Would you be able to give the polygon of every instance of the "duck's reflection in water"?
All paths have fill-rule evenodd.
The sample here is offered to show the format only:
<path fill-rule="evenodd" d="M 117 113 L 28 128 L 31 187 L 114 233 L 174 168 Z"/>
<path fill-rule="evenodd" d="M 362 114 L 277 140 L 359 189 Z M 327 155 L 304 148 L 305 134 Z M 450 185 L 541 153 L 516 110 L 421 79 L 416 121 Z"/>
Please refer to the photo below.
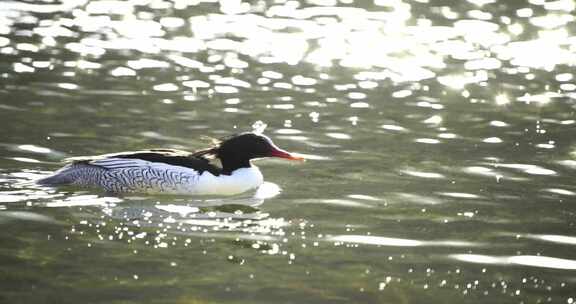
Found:
<path fill-rule="evenodd" d="M 165 247 L 169 245 L 164 239 L 181 239 L 175 235 L 192 237 L 193 236 L 217 238 L 225 238 L 259 240 L 271 240 L 284 233 L 281 228 L 289 224 L 281 218 L 275 219 L 268 214 L 260 211 L 259 207 L 266 200 L 277 196 L 281 190 L 276 184 L 266 182 L 254 192 L 231 198 L 217 198 L 193 199 L 180 197 L 169 200 L 165 199 L 154 203 L 138 203 L 139 198 L 128 196 L 123 204 L 111 204 L 103 208 L 101 220 L 117 223 L 117 234 L 124 230 L 131 239 L 146 238 L 150 245 Z M 149 243 L 151 234 L 155 235 L 153 243 Z"/>

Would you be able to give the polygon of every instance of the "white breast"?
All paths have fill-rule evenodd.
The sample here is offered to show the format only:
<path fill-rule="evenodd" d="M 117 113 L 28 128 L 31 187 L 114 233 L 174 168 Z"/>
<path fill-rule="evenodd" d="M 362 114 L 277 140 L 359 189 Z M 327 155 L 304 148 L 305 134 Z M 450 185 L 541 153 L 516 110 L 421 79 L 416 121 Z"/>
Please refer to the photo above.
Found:
<path fill-rule="evenodd" d="M 231 175 L 223 175 L 215 176 L 206 171 L 200 175 L 195 185 L 191 185 L 191 189 L 195 194 L 218 195 L 229 195 L 241 193 L 259 187 L 263 182 L 263 177 L 260 171 L 257 167 L 253 166 L 249 168 L 241 168 L 233 171 Z"/>

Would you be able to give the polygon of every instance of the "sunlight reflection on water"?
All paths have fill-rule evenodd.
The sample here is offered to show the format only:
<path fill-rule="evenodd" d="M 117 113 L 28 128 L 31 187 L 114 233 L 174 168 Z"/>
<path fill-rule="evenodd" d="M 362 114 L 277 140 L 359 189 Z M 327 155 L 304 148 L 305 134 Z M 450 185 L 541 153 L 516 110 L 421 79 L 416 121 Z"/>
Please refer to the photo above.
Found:
<path fill-rule="evenodd" d="M 572 52 L 576 47 L 576 39 L 562 27 L 574 21 L 572 5 L 551 6 L 546 3 L 539 3 L 548 13 L 543 15 L 527 14 L 521 10 L 517 12 L 527 20 L 518 19 L 514 24 L 510 19 L 494 20 L 488 12 L 488 19 L 481 14 L 471 13 L 471 19 L 455 21 L 452 25 L 435 25 L 431 20 L 413 15 L 411 5 L 402 1 L 374 2 L 380 9 L 370 11 L 359 8 L 340 6 L 310 6 L 290 2 L 268 5 L 240 3 L 231 6 L 225 2 L 220 3 L 220 9 L 225 14 L 215 13 L 182 18 L 173 16 L 156 19 L 140 12 L 137 3 L 114 1 L 87 1 L 68 0 L 59 5 L 41 5 L 13 2 L 4 3 L 3 12 L 17 12 L 17 16 L 33 11 L 54 12 L 65 12 L 85 5 L 83 9 L 75 9 L 72 17 L 53 20 L 35 30 L 40 36 L 57 38 L 75 36 L 67 27 L 76 26 L 86 33 L 101 34 L 69 43 L 69 49 L 82 55 L 100 57 L 111 50 L 132 49 L 149 54 L 167 53 L 167 58 L 140 58 L 127 63 L 133 69 L 169 67 L 168 59 L 180 56 L 169 52 L 195 53 L 210 50 L 221 52 L 231 51 L 252 57 L 266 64 L 282 62 L 293 64 L 307 62 L 322 66 L 339 65 L 343 67 L 371 68 L 371 76 L 363 77 L 364 81 L 389 79 L 396 83 L 429 79 L 436 76 L 439 83 L 453 89 L 461 89 L 468 84 L 483 83 L 488 80 L 486 71 L 506 67 L 514 75 L 524 68 L 551 70 L 558 65 L 572 65 L 576 63 Z M 37 52 L 53 47 L 53 43 L 19 43 L 12 52 Z M 438 74 L 439 69 L 445 68 L 450 59 L 460 60 L 467 73 Z M 319 80 L 315 78 L 296 74 L 290 79 L 295 86 L 314 86 Z M 247 64 L 236 57 L 223 60 L 225 67 L 236 69 L 248 68 Z M 204 69 L 207 65 L 181 56 L 178 61 L 189 67 Z M 34 72 L 34 68 L 23 62 L 14 62 L 14 69 L 16 73 Z M 166 7 L 181 8 L 198 5 L 201 1 L 188 3 L 162 2 Z M 134 76 L 126 67 L 119 66 L 111 75 Z M 176 84 L 159 84 L 155 86 L 159 91 L 178 90 Z M 231 93 L 216 80 L 213 84 L 216 92 L 223 94 Z M 527 39 L 522 35 L 529 28 L 533 28 L 538 34 Z M 557 77 L 562 81 L 570 81 L 572 74 L 559 73 Z M 10 52 L 12 41 L 4 38 L 4 52 Z M 508 104 L 512 97 L 496 99 L 497 104 Z M 8 14 L 4 19 L 10 24 L 16 21 Z M 439 14 L 444 18 L 452 19 L 443 9 Z M 263 77 L 280 78 L 271 71 Z M 91 68 L 98 68 L 97 63 L 90 63 Z M 182 30 L 187 26 L 191 35 Z M 229 78 L 237 83 L 242 79 Z"/>
<path fill-rule="evenodd" d="M 383 246 L 415 247 L 420 246 L 426 246 L 431 247 L 436 246 L 459 247 L 475 247 L 482 246 L 482 244 L 464 241 L 448 240 L 427 241 L 419 240 L 406 239 L 375 236 L 351 235 L 340 235 L 338 236 L 333 236 L 326 239 L 327 241 L 348 243 L 365 244 Z"/>
<path fill-rule="evenodd" d="M 467 262 L 471 263 L 505 265 L 516 265 L 555 269 L 570 270 L 576 270 L 576 260 L 564 259 L 552 257 L 544 256 L 518 255 L 516 256 L 495 256 L 471 254 L 456 254 L 454 255 L 450 255 L 449 257 L 459 261 Z"/>

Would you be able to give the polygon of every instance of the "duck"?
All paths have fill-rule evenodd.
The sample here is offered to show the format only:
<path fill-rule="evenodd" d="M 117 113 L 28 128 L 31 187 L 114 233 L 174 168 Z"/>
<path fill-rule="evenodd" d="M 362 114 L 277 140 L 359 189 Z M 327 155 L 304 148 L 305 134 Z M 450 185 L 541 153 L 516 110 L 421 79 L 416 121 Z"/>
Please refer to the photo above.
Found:
<path fill-rule="evenodd" d="M 259 168 L 252 164 L 252 160 L 267 157 L 273 157 L 296 161 L 304 161 L 302 156 L 288 152 L 276 146 L 268 136 L 252 132 L 246 132 L 230 136 L 217 142 L 211 147 L 192 152 L 170 149 L 155 149 L 68 158 L 66 165 L 51 175 L 36 181 L 42 186 L 62 186 L 66 185 L 97 188 L 112 193 L 146 193 L 198 195 L 230 195 L 239 194 L 258 187 L 265 181 Z M 212 159 L 219 159 L 220 165 L 213 164 Z"/>

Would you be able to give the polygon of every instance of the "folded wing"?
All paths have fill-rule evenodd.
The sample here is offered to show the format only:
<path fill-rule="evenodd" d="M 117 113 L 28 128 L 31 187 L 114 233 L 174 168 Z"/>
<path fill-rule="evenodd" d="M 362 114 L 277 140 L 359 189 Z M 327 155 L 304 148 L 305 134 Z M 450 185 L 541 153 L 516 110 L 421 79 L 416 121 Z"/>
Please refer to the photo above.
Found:
<path fill-rule="evenodd" d="M 169 149 L 154 149 L 152 150 L 147 150 L 109 154 L 85 157 L 76 157 L 67 159 L 67 161 L 73 164 L 84 164 L 96 166 L 106 169 L 122 169 L 146 166 L 154 166 L 156 167 L 165 165 L 181 167 L 192 169 L 200 173 L 207 171 L 216 176 L 221 175 L 221 169 L 211 163 L 207 158 L 184 151 Z"/>

